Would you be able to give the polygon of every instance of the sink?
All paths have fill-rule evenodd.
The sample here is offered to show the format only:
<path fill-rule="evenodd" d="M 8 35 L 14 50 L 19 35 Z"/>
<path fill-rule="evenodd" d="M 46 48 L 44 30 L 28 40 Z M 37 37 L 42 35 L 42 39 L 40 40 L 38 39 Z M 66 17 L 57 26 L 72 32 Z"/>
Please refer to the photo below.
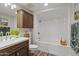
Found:
<path fill-rule="evenodd" d="M 21 37 L 10 37 L 12 38 L 8 37 L 7 36 L 7 40 L 6 37 L 3 37 L 2 41 L 1 39 L 0 42 L 10 42 L 21 41 L 27 39 L 29 38 Z"/>
<path fill-rule="evenodd" d="M 10 41 L 18 38 L 15 37 L 7 36 L 8 37 L 4 36 L 2 37 L 0 37 L 2 39 L 0 41 Z"/>
<path fill-rule="evenodd" d="M 8 47 L 19 43 L 23 41 L 25 41 L 29 39 L 27 38 L 21 37 L 15 38 L 16 37 L 9 39 L 6 40 L 5 38 L 2 40 L 0 40 L 0 50 Z"/>

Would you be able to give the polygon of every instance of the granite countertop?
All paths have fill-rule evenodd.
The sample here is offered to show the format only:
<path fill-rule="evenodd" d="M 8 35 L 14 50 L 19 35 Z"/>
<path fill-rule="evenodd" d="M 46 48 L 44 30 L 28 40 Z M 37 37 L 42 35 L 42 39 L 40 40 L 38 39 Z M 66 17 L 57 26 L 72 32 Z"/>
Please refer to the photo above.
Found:
<path fill-rule="evenodd" d="M 19 38 L 15 38 L 10 40 L 11 39 L 4 41 L 0 41 L 0 50 L 4 49 L 8 47 L 12 46 L 25 41 L 29 40 L 29 38 L 21 37 L 17 37 Z"/>

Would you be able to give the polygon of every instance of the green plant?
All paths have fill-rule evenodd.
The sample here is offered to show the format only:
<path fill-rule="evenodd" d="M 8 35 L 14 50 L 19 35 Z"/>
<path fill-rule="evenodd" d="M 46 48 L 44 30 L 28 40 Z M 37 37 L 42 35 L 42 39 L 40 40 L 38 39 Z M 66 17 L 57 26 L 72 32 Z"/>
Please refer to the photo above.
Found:
<path fill-rule="evenodd" d="M 17 28 L 15 29 L 11 29 L 10 32 L 11 35 L 15 35 L 18 36 L 20 32 L 21 31 Z"/>

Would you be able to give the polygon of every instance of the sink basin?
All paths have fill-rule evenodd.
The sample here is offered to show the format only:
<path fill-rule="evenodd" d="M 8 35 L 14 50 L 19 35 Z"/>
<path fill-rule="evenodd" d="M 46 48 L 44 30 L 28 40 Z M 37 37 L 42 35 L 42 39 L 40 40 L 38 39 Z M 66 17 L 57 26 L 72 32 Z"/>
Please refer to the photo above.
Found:
<path fill-rule="evenodd" d="M 2 37 L 0 37 L 1 41 L 0 39 L 1 42 L 6 41 L 12 41 L 17 40 L 20 39 L 18 40 L 25 38 L 23 37 L 16 37 L 6 36 L 8 37 L 4 36 Z"/>
<path fill-rule="evenodd" d="M 0 46 L 1 44 L 2 43 L 8 43 L 17 42 L 25 40 L 29 39 L 28 38 L 22 37 L 17 37 L 19 38 L 14 37 L 10 38 L 12 39 L 8 38 L 7 39 L 5 38 L 1 40 L 0 41 Z"/>
<path fill-rule="evenodd" d="M 19 43 L 24 41 L 28 40 L 28 38 L 22 37 L 14 38 L 16 37 L 9 39 L 6 40 L 5 38 L 2 40 L 0 40 L 0 50 L 8 47 Z"/>

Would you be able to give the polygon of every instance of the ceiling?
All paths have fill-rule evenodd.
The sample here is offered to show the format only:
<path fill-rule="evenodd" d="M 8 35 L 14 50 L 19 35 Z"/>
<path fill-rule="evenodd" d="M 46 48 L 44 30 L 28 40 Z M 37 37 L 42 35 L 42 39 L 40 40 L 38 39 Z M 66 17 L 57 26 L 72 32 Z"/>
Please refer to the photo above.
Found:
<path fill-rule="evenodd" d="M 34 12 L 35 12 L 47 9 L 53 8 L 62 7 L 70 5 L 69 3 L 48 3 L 48 6 L 44 6 L 44 3 L 27 3 L 29 4 L 25 3 L 19 3 L 21 4 L 16 4 L 23 7 L 26 9 L 28 9 Z"/>
<path fill-rule="evenodd" d="M 48 9 L 52 8 L 56 8 L 70 5 L 71 4 L 65 3 L 49 3 L 48 6 L 44 6 L 44 3 L 15 3 L 16 5 L 25 9 L 27 9 L 32 12 L 37 12 Z M 3 3 L 0 3 L 0 14 L 6 14 L 7 15 L 14 16 L 15 14 L 16 9 L 11 9 L 10 5 L 9 7 L 5 7 Z"/>

